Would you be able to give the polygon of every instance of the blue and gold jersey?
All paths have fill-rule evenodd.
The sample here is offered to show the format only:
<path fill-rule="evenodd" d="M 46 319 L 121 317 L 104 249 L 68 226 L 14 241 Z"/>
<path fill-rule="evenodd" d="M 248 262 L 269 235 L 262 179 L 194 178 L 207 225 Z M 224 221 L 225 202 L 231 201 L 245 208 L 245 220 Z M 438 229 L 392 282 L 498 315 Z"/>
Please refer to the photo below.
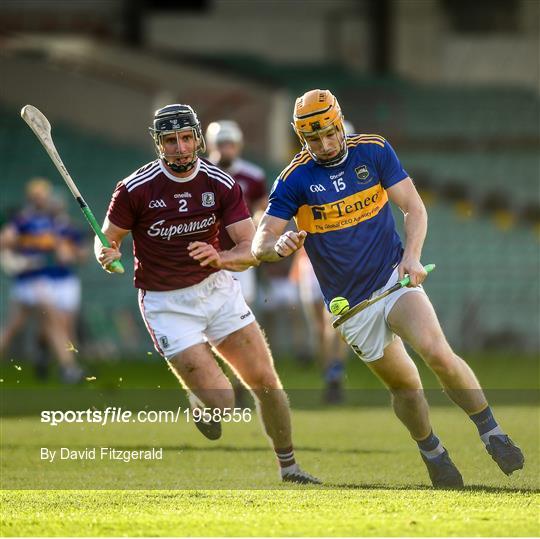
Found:
<path fill-rule="evenodd" d="M 274 183 L 269 199 L 268 214 L 288 221 L 294 217 L 298 229 L 308 232 L 305 247 L 318 279 L 327 305 L 333 297 L 341 296 L 347 298 L 351 306 L 367 298 L 376 290 L 384 285 L 401 259 L 403 250 L 388 201 L 386 189 L 408 177 L 392 147 L 383 137 L 376 135 L 349 135 L 347 139 L 348 155 L 344 162 L 336 166 L 326 167 L 316 164 L 307 151 L 299 152 Z"/>
<path fill-rule="evenodd" d="M 65 218 L 55 217 L 45 212 L 38 211 L 30 207 L 26 207 L 11 220 L 11 224 L 17 232 L 17 242 L 14 251 L 28 260 L 30 269 L 23 270 L 14 277 L 18 280 L 22 280 L 39 276 L 58 277 L 63 277 L 73 273 L 72 268 L 58 260 L 56 251 L 59 244 L 63 242 L 73 249 L 81 247 L 84 240 L 83 235 Z"/>

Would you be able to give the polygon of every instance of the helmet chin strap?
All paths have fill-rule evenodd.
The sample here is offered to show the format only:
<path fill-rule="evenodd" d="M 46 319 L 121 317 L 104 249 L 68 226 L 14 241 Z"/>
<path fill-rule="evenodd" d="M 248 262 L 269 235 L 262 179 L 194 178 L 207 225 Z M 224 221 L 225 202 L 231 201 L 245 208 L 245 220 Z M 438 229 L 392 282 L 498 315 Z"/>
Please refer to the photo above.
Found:
<path fill-rule="evenodd" d="M 167 165 L 168 166 L 175 172 L 181 173 L 186 172 L 194 168 L 196 162 L 196 158 L 191 162 L 185 165 L 176 165 L 178 164 L 168 162 L 164 157 L 163 159 Z"/>
<path fill-rule="evenodd" d="M 334 157 L 330 159 L 326 160 L 322 160 L 316 156 L 315 152 L 310 148 L 308 143 L 306 141 L 303 146 L 305 148 L 315 161 L 318 164 L 325 167 L 331 167 L 336 166 L 344 162 L 348 155 L 348 148 L 346 142 L 338 154 Z"/>
<path fill-rule="evenodd" d="M 165 153 L 160 152 L 160 156 L 168 167 L 170 167 L 174 172 L 181 173 L 187 172 L 193 169 L 197 161 L 198 157 L 196 152 L 193 153 L 193 159 L 189 163 L 185 164 L 177 164 L 173 162 L 169 162 L 166 157 Z"/>
<path fill-rule="evenodd" d="M 345 150 L 341 152 L 334 158 L 326 162 L 322 161 L 320 163 L 321 166 L 330 167 L 338 166 L 344 162 L 348 156 L 348 148 L 349 147 L 345 146 Z"/>

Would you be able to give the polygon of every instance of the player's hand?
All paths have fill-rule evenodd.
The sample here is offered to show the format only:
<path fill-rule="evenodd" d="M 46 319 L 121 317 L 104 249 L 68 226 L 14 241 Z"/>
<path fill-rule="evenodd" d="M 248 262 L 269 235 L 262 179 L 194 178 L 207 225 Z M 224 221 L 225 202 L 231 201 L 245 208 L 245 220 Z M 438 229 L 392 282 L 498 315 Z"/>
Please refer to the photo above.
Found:
<path fill-rule="evenodd" d="M 70 264 L 75 262 L 75 256 L 73 247 L 69 245 L 68 241 L 60 241 L 56 243 L 55 249 L 56 257 L 61 264 L 66 265 Z"/>
<path fill-rule="evenodd" d="M 109 265 L 116 260 L 120 259 L 122 255 L 118 246 L 116 242 L 112 241 L 109 247 L 102 246 L 98 257 L 98 261 L 104 270 L 110 273 L 114 273 L 109 269 Z"/>
<path fill-rule="evenodd" d="M 427 273 L 422 265 L 418 259 L 410 257 L 404 257 L 398 267 L 398 271 L 399 275 L 398 279 L 401 280 L 407 273 L 410 278 L 410 282 L 408 287 L 416 287 L 420 285 L 424 281 L 427 276 Z"/>
<path fill-rule="evenodd" d="M 208 266 L 216 268 L 221 268 L 221 257 L 219 252 L 211 245 L 204 242 L 197 241 L 189 244 L 188 247 L 188 253 L 190 257 L 200 262 L 201 267 Z"/>
<path fill-rule="evenodd" d="M 286 257 L 299 250 L 303 245 L 308 232 L 301 230 L 297 232 L 293 231 L 288 231 L 281 235 L 274 245 L 274 250 L 282 257 Z"/>

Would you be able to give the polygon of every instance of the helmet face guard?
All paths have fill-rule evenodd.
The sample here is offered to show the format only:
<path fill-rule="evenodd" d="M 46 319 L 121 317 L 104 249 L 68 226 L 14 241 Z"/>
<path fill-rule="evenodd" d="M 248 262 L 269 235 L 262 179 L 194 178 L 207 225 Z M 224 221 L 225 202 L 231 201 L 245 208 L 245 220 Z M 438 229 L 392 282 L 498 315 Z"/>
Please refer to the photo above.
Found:
<path fill-rule="evenodd" d="M 307 92 L 296 100 L 292 125 L 303 146 L 317 163 L 326 166 L 335 165 L 343 161 L 347 153 L 347 147 L 343 117 L 338 101 L 329 90 L 317 90 Z M 324 154 L 329 152 L 332 148 L 328 141 L 334 135 L 340 148 L 336 155 L 325 158 Z"/>
<path fill-rule="evenodd" d="M 173 171 L 182 173 L 191 170 L 195 165 L 199 154 L 205 153 L 206 147 L 205 142 L 202 132 L 200 123 L 194 110 L 189 105 L 176 104 L 172 104 L 157 110 L 154 116 L 153 126 L 148 129 L 153 139 L 156 152 L 159 158 L 163 160 Z M 195 146 L 188 163 L 182 164 L 175 163 L 175 159 L 183 157 L 187 155 L 178 153 L 172 154 L 167 154 L 164 147 L 163 138 L 167 135 L 175 134 L 179 146 L 179 134 L 188 130 L 192 132 L 195 142 Z"/>

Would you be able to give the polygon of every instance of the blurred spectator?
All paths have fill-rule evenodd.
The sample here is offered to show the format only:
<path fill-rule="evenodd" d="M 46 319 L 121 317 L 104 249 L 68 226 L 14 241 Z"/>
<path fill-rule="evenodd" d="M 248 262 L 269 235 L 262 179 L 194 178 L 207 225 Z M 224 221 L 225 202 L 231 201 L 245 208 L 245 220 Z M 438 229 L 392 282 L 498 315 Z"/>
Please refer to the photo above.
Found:
<path fill-rule="evenodd" d="M 238 124 L 231 120 L 220 120 L 209 124 L 206 133 L 206 140 L 209 160 L 214 164 L 229 174 L 240 186 L 246 203 L 256 226 L 267 204 L 266 176 L 263 169 L 256 165 L 241 158 L 241 154 L 243 146 L 243 134 Z M 245 271 L 234 273 L 233 277 L 240 281 L 244 296 L 248 304 L 252 304 L 257 297 L 256 270 L 252 267 Z M 231 249 L 234 244 L 227 233 L 226 228 L 223 228 L 220 234 L 221 249 Z"/>
<path fill-rule="evenodd" d="M 0 337 L 0 355 L 4 355 L 13 339 L 25 326 L 30 317 L 35 317 L 38 321 L 40 335 L 60 363 L 62 381 L 69 383 L 77 382 L 82 378 L 83 372 L 74 359 L 73 347 L 64 317 L 58 307 L 58 303 L 66 300 L 63 290 L 54 279 L 57 268 L 72 264 L 76 258 L 65 228 L 55 216 L 51 184 L 45 178 L 33 178 L 26 187 L 27 203 L 23 209 L 4 225 L 0 231 L 0 250 L 3 254 L 2 261 L 4 271 L 11 274 L 14 279 L 11 292 L 11 311 L 8 317 L 7 326 L 3 328 Z"/>

